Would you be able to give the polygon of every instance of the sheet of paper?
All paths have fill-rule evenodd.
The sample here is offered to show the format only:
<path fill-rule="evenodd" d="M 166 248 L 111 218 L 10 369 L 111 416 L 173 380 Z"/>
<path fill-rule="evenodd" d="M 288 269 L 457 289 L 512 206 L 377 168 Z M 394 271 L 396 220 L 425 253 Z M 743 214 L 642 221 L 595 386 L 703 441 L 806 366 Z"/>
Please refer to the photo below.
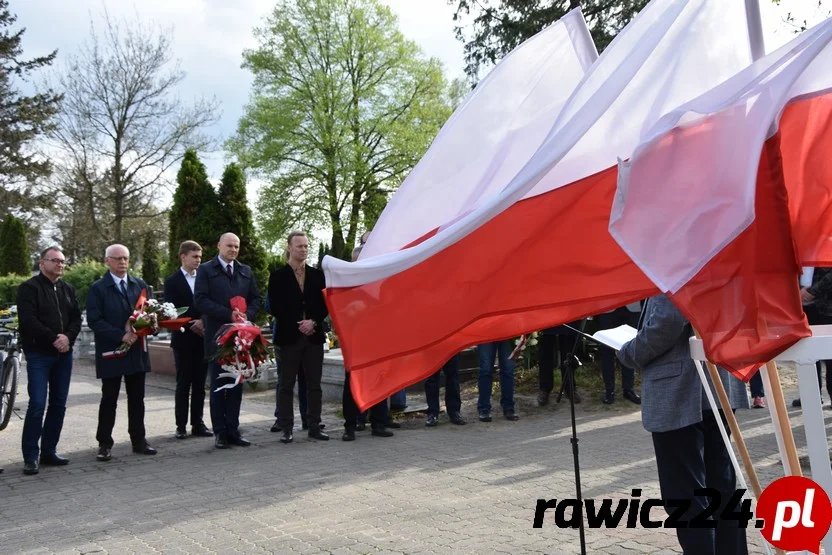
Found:
<path fill-rule="evenodd" d="M 595 340 L 616 350 L 620 350 L 623 345 L 636 337 L 637 329 L 627 325 L 623 325 L 616 328 L 600 330 L 591 336 Z"/>

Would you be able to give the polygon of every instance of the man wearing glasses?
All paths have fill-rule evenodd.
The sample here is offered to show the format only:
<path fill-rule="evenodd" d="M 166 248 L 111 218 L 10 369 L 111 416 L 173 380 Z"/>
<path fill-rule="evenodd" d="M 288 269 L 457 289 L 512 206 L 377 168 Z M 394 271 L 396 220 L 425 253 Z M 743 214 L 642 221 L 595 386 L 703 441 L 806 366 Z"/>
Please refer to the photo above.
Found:
<path fill-rule="evenodd" d="M 144 419 L 145 374 L 150 371 L 150 360 L 142 342 L 127 324 L 142 291 L 147 289 L 146 283 L 139 278 L 128 274 L 130 252 L 124 245 L 114 244 L 107 247 L 104 260 L 109 270 L 104 276 L 90 286 L 87 303 L 87 323 L 94 333 L 96 357 L 96 377 L 102 381 L 102 395 L 99 410 L 96 438 L 99 444 L 97 460 L 104 462 L 111 460 L 111 450 L 114 444 L 112 433 L 115 424 L 117 403 L 123 377 L 127 396 L 128 428 L 134 454 L 155 455 L 157 451 L 147 443 Z M 122 354 L 114 353 L 122 343 L 129 345 L 128 350 Z"/>
<path fill-rule="evenodd" d="M 74 288 L 61 279 L 66 266 L 65 256 L 58 247 L 50 247 L 41 253 L 39 263 L 40 273 L 21 284 L 18 289 L 17 302 L 21 341 L 27 363 L 28 389 L 29 401 L 22 434 L 22 451 L 24 462 L 23 474 L 32 475 L 39 473 L 39 465 L 60 466 L 68 464 L 69 460 L 56 453 L 64 419 L 72 369 L 72 348 L 81 327 L 82 319 Z"/>

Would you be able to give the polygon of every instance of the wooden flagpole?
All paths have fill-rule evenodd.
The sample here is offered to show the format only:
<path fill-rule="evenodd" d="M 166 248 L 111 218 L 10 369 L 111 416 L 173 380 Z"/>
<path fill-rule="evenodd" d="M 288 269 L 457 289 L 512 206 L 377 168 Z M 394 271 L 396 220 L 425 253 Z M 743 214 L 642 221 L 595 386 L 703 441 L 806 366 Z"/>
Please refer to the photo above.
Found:
<path fill-rule="evenodd" d="M 802 476 L 802 472 L 795 442 L 783 392 L 781 385 L 778 368 L 774 361 L 771 361 L 766 364 L 766 369 L 768 374 L 769 388 L 767 392 L 767 398 L 774 403 L 774 411 L 776 415 L 782 438 L 787 462 L 787 474 L 793 476 Z"/>

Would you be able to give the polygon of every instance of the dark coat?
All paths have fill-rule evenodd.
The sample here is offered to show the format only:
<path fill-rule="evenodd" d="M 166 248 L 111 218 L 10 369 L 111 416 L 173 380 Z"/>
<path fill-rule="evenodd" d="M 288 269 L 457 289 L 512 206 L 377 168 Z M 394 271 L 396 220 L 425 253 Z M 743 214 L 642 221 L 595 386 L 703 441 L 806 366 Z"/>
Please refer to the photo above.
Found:
<path fill-rule="evenodd" d="M 129 303 L 118 289 L 109 271 L 100 279 L 92 284 L 89 290 L 86 309 L 88 326 L 94 331 L 96 360 L 96 377 L 100 379 L 118 377 L 136 373 L 150 371 L 150 361 L 148 353 L 142 347 L 143 341 L 136 341 L 124 357 L 103 360 L 102 353 L 113 351 L 119 346 L 126 331 L 125 326 L 143 289 L 147 290 L 147 284 L 141 279 L 127 274 L 127 291 Z"/>
<path fill-rule="evenodd" d="M 202 314 L 194 305 L 194 296 L 181 269 L 178 269 L 166 279 L 164 285 L 164 296 L 165 302 L 171 303 L 178 308 L 181 307 L 188 307 L 188 311 L 181 316 L 188 317 L 195 320 L 201 318 Z M 192 331 L 189 324 L 184 325 L 185 332 L 173 331 L 171 335 L 171 347 L 176 348 L 190 346 L 196 344 L 203 345 L 203 338 Z"/>
<path fill-rule="evenodd" d="M 322 343 L 326 340 L 322 323 L 329 313 L 322 292 L 325 287 L 325 277 L 322 271 L 306 264 L 305 283 L 303 293 L 297 282 L 292 268 L 287 265 L 271 273 L 268 292 L 271 314 L 276 317 L 277 333 L 274 340 L 275 345 L 281 346 L 295 344 L 302 335 L 298 329 L 298 322 L 304 318 L 314 320 L 316 324 L 315 332 L 309 338 L 310 343 Z"/>
<path fill-rule="evenodd" d="M 60 333 L 66 335 L 72 348 L 81 328 L 82 318 L 74 287 L 60 279 L 54 284 L 41 273 L 20 284 L 17 294 L 17 302 L 19 326 L 21 337 L 21 344 L 24 352 L 33 352 L 50 355 L 60 354 L 52 345 Z"/>
<path fill-rule="evenodd" d="M 262 300 L 257 287 L 256 281 L 249 266 L 235 262 L 233 276 L 230 280 L 219 259 L 215 258 L 199 266 L 195 282 L 194 303 L 197 310 L 201 312 L 204 323 L 204 339 L 206 356 L 212 356 L 216 351 L 215 335 L 223 324 L 232 323 L 232 310 L 230 306 L 230 298 L 237 296 L 241 296 L 246 299 L 247 307 L 246 313 L 249 320 L 253 320 L 262 305 Z"/>
<path fill-rule="evenodd" d="M 832 268 L 827 268 L 819 267 L 814 270 L 811 287 L 808 288 L 808 292 L 815 297 L 813 303 L 818 312 L 822 315 L 828 317 L 832 316 Z"/>

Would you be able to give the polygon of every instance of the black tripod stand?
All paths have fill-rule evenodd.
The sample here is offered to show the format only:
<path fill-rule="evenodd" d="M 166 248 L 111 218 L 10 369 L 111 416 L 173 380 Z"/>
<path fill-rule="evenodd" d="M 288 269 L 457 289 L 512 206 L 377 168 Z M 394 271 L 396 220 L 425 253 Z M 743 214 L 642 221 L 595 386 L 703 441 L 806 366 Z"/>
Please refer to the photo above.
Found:
<path fill-rule="evenodd" d="M 580 326 L 580 333 L 576 333 L 576 337 L 570 354 L 561 363 L 563 381 L 555 402 L 560 402 L 564 392 L 568 391 L 570 406 L 572 433 L 571 441 L 573 453 L 576 490 L 576 497 L 580 513 L 579 537 L 582 555 L 586 555 L 585 533 L 582 495 L 580 477 L 579 454 L 578 441 L 576 428 L 575 405 L 574 397 L 576 392 L 575 379 L 575 370 L 582 365 L 576 354 L 580 338 L 584 331 L 587 319 L 582 319 Z"/>

